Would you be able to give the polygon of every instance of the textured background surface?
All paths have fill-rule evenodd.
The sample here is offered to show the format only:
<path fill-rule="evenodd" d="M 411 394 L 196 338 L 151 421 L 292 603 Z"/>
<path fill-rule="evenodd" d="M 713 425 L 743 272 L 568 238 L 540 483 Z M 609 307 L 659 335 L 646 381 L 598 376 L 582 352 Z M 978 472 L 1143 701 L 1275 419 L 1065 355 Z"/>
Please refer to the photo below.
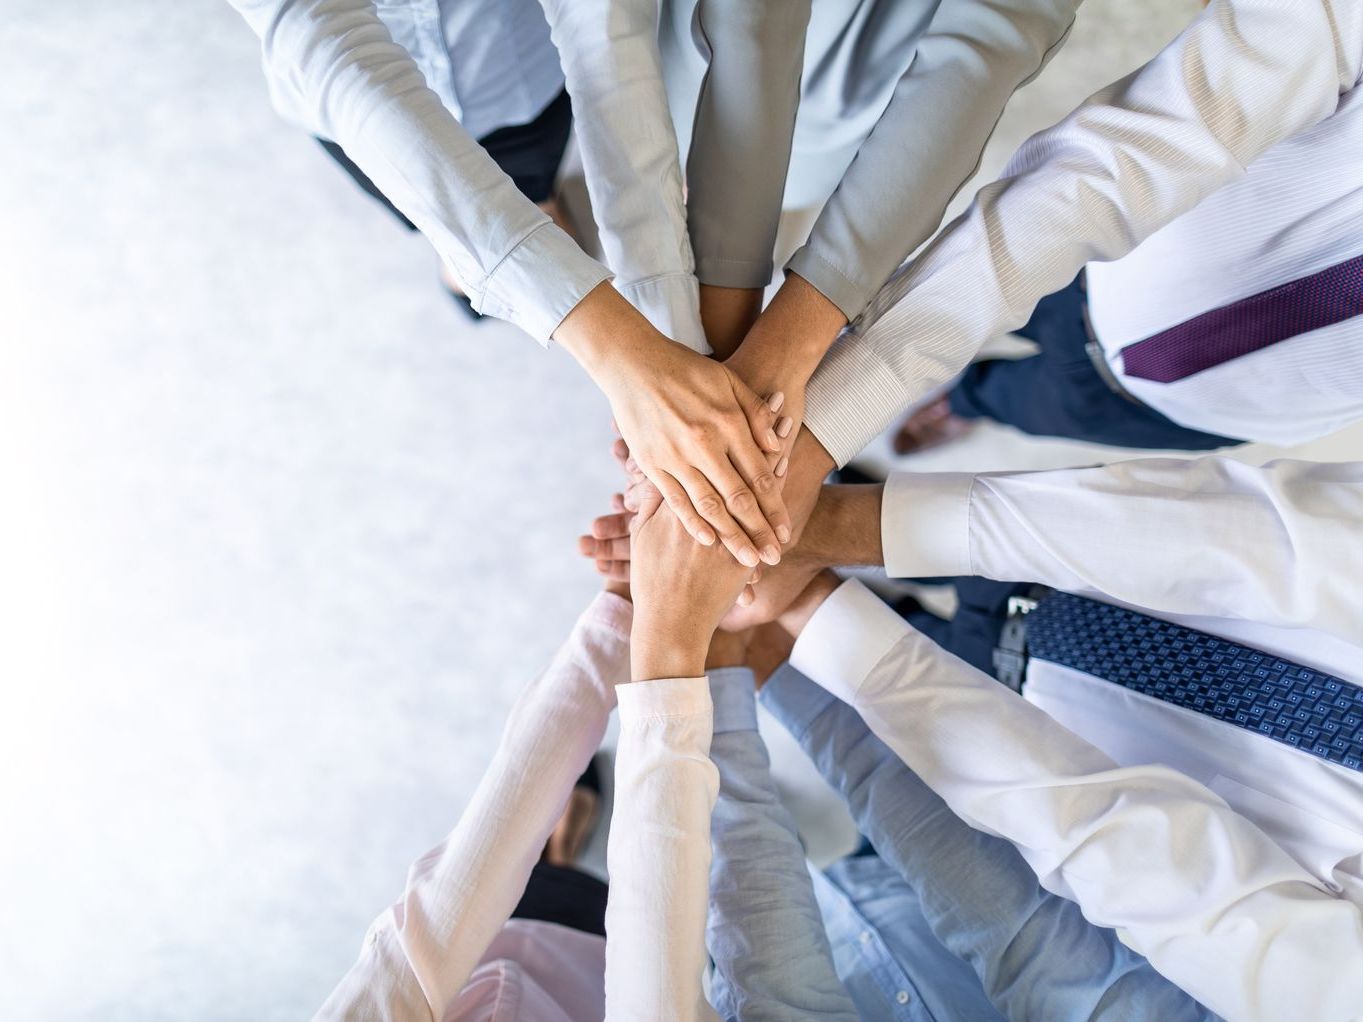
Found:
<path fill-rule="evenodd" d="M 267 105 L 253 37 L 224 3 L 166 0 L 97 4 L 52 0 L 0 21 L 5 151 L 0 160 L 0 655 L 0 1015 L 17 1020 L 287 1020 L 308 1015 L 352 958 L 367 921 L 398 892 L 407 864 L 443 834 L 472 790 L 519 684 L 543 664 L 596 584 L 573 550 L 574 538 L 614 485 L 606 407 L 563 352 L 543 352 L 508 325 L 467 326 L 435 288 L 435 261 L 420 239 L 402 235 Z M 1149 55 L 1195 7 L 1191 0 L 1129 4 L 1092 0 L 1068 49 L 1014 102 L 985 168 L 1107 78 Z M 989 429 L 914 466 L 991 468 L 1096 462 L 1108 453 Z M 776 748 L 817 855 L 848 839 L 821 809 L 827 798 Z M 1334 458 L 1360 452 L 1357 433 L 1316 448 Z"/>

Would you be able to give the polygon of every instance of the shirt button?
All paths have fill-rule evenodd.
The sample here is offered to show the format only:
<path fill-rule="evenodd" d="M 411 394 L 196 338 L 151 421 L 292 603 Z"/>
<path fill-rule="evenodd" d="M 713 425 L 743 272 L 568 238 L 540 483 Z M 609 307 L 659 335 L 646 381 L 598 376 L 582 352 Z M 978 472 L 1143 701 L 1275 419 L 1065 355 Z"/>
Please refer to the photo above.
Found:
<path fill-rule="evenodd" d="M 898 1004 L 903 1005 L 907 1004 L 909 1000 L 909 995 L 907 991 L 901 990 L 896 993 L 896 1000 Z"/>
<path fill-rule="evenodd" d="M 871 935 L 869 931 L 862 931 L 859 938 L 862 943 L 869 943 L 871 940 Z"/>

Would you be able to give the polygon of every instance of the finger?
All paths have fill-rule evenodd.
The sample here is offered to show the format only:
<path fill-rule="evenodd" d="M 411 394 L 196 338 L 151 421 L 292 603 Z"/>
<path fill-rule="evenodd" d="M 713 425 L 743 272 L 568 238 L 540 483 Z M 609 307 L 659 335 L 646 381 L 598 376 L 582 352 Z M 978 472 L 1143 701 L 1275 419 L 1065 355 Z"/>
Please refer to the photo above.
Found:
<path fill-rule="evenodd" d="M 610 539 L 628 536 L 630 519 L 634 516 L 629 512 L 601 516 L 595 519 L 592 524 L 592 536 L 598 539 Z"/>
<path fill-rule="evenodd" d="M 624 501 L 624 495 L 621 493 L 615 493 L 612 498 L 611 505 L 614 512 L 621 513 L 626 512 L 626 507 Z"/>
<path fill-rule="evenodd" d="M 631 560 L 631 540 L 629 536 L 596 540 L 595 554 L 596 558 L 627 563 Z"/>
<path fill-rule="evenodd" d="M 597 560 L 596 567 L 598 573 L 611 581 L 622 582 L 630 582 L 630 562 L 625 562 L 605 560 Z"/>
<path fill-rule="evenodd" d="M 630 457 L 630 453 L 628 445 L 623 438 L 617 438 L 612 445 L 612 455 L 623 467 L 625 463 Z"/>
<path fill-rule="evenodd" d="M 752 438 L 759 447 L 771 453 L 778 453 L 781 449 L 781 444 L 774 428 L 777 420 L 777 413 L 784 403 L 785 397 L 783 393 L 777 392 L 765 400 L 757 395 L 740 380 L 734 377 L 733 385 L 736 396 L 747 420 Z"/>
<path fill-rule="evenodd" d="M 778 535 L 765 516 L 760 502 L 747 480 L 743 478 L 733 464 L 719 459 L 707 473 L 711 482 L 724 496 L 726 508 L 739 523 L 749 539 L 760 553 L 761 560 L 770 565 L 780 563 L 780 548 Z M 756 456 L 763 470 L 756 474 L 753 484 L 779 496 L 777 480 L 760 455 Z"/>
<path fill-rule="evenodd" d="M 716 531 L 697 511 L 687 491 L 677 479 L 665 472 L 656 472 L 653 477 L 663 500 L 678 518 L 688 533 L 702 545 L 711 546 L 716 542 Z"/>
<path fill-rule="evenodd" d="M 679 477 L 695 510 L 714 530 L 725 547 L 739 562 L 750 568 L 756 567 L 760 561 L 759 548 L 753 545 L 744 530 L 727 509 L 724 500 L 702 473 L 696 469 L 687 469 Z"/>
<path fill-rule="evenodd" d="M 746 445 L 731 452 L 731 459 L 734 467 L 756 502 L 758 516 L 770 529 L 781 544 L 789 543 L 792 536 L 791 520 L 784 503 L 779 480 L 768 459 Z M 759 539 L 749 528 L 749 534 L 756 543 Z M 773 564 L 779 562 L 779 550 L 777 560 L 766 562 Z M 740 518 L 747 528 L 748 521 Z"/>
<path fill-rule="evenodd" d="M 627 510 L 637 513 L 643 513 L 646 517 L 650 516 L 662 502 L 663 498 L 657 487 L 645 478 L 640 481 L 631 485 L 626 491 L 623 498 L 624 505 Z"/>

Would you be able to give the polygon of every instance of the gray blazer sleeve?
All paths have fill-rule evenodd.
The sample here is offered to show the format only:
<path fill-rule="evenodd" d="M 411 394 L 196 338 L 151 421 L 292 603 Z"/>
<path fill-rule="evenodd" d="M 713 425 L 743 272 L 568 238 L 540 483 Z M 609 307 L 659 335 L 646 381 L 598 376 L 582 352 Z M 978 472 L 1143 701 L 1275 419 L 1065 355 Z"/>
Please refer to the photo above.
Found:
<path fill-rule="evenodd" d="M 799 101 L 806 32 L 812 0 L 699 0 L 691 27 L 695 44 L 707 51 L 708 69 L 701 86 L 687 165 L 687 221 L 700 283 L 724 287 L 763 288 L 770 282 L 773 271 L 773 254 Z"/>
<path fill-rule="evenodd" d="M 886 109 L 817 220 L 808 242 L 791 258 L 786 268 L 806 279 L 853 321 L 901 262 L 934 232 L 954 195 L 978 168 L 982 152 L 1012 94 L 1040 71 L 1066 38 L 1081 0 L 1008 0 L 1004 3 L 983 3 L 978 0 L 944 0 L 918 44 L 914 61 L 902 77 Z"/>

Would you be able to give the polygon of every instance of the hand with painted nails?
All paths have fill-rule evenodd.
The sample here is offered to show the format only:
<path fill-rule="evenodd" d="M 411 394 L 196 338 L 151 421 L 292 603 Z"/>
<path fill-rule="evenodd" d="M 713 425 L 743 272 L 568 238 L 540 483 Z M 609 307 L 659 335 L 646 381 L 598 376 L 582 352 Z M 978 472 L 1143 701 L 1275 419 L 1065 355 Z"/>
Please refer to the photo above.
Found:
<path fill-rule="evenodd" d="M 728 368 L 662 336 L 608 286 L 603 284 L 574 309 L 555 332 L 555 340 L 573 352 L 608 398 L 620 431 L 641 471 L 650 479 L 689 533 L 704 546 L 720 541 L 742 564 L 779 563 L 781 545 L 790 534 L 790 523 L 773 470 L 781 445 L 775 430 L 778 418 L 771 405 L 744 385 Z M 613 338 L 613 344 L 602 346 L 602 338 Z"/>

